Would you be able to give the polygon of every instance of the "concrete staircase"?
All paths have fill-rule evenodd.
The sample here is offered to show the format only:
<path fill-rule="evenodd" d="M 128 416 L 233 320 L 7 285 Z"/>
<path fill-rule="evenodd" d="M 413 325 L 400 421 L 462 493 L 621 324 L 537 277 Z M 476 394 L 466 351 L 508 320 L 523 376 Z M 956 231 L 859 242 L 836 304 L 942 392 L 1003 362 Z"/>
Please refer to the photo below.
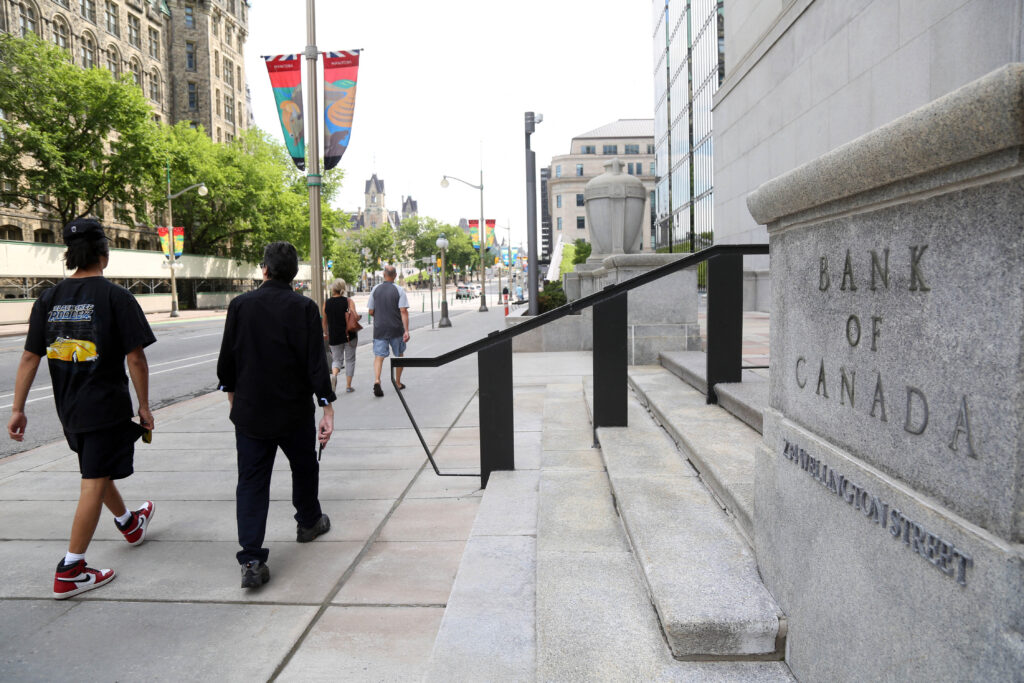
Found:
<path fill-rule="evenodd" d="M 749 426 L 716 406 L 707 407 L 701 394 L 663 367 L 643 366 L 630 368 L 629 427 L 598 429 L 599 449 L 590 448 L 590 378 L 575 384 L 546 384 L 539 469 L 495 473 L 486 491 L 451 594 L 432 655 L 428 680 L 717 680 L 760 681 L 793 680 L 783 661 L 786 620 L 760 581 L 749 542 L 752 507 L 753 444 L 760 436 Z"/>

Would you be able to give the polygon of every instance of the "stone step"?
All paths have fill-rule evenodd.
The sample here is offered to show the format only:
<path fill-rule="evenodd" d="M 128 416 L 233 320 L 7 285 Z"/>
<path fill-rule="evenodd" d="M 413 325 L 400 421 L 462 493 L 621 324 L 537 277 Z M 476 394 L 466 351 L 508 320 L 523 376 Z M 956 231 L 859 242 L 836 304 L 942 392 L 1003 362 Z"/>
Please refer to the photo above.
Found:
<path fill-rule="evenodd" d="M 704 486 L 696 470 L 687 463 L 662 429 L 655 424 L 637 398 L 630 396 L 629 428 L 598 428 L 598 435 L 612 490 L 624 526 L 674 657 L 682 660 L 723 659 L 781 659 L 784 653 L 786 626 L 784 615 L 761 581 L 752 549 L 733 521 Z"/>
<path fill-rule="evenodd" d="M 737 521 L 748 541 L 753 538 L 753 517 L 755 450 L 761 441 L 761 435 L 752 428 L 718 406 L 707 404 L 704 395 L 668 370 L 658 366 L 631 366 L 629 370 L 629 381 L 639 400 L 662 426 L 720 503 Z"/>
<path fill-rule="evenodd" d="M 741 375 L 742 382 L 736 383 L 722 383 L 717 386 L 716 392 L 721 407 L 745 422 L 757 431 L 762 433 L 762 417 L 764 408 L 768 406 L 768 382 L 762 373 L 744 370 Z M 698 351 L 671 351 L 659 353 L 659 359 L 662 366 L 704 395 L 707 396 L 706 369 L 706 353 Z"/>

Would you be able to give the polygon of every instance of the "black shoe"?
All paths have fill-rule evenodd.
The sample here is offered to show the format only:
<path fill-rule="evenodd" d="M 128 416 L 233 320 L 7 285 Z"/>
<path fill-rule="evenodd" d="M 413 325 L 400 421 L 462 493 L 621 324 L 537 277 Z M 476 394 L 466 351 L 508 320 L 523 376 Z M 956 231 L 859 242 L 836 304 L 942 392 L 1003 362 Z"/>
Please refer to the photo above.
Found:
<path fill-rule="evenodd" d="M 329 518 L 326 514 L 322 514 L 318 521 L 311 528 L 305 528 L 297 524 L 297 542 L 302 543 L 310 542 L 319 536 L 327 532 L 330 528 L 330 522 Z"/>
<path fill-rule="evenodd" d="M 253 560 L 242 565 L 241 570 L 242 575 L 241 584 L 241 588 L 257 588 L 268 582 L 270 578 L 270 572 L 268 566 L 264 563 L 257 560 Z"/>
<path fill-rule="evenodd" d="M 380 383 L 375 383 L 373 386 L 373 391 L 374 395 L 381 398 L 384 394 L 381 387 Z"/>

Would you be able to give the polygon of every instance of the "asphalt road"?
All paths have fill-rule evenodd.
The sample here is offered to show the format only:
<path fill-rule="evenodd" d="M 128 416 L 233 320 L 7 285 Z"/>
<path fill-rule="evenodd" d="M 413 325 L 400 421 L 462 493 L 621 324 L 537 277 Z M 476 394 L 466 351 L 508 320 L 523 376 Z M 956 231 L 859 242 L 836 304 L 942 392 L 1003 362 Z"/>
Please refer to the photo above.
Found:
<path fill-rule="evenodd" d="M 223 316 L 216 319 L 182 320 L 154 323 L 153 329 L 158 341 L 145 350 L 150 369 L 150 405 L 153 410 L 216 390 L 216 365 L 223 329 Z M 12 405 L 16 370 L 24 345 L 24 336 L 0 337 L 0 420 L 2 427 L 0 434 L 0 458 L 18 453 L 64 438 L 53 402 L 51 382 L 46 361 L 42 361 L 25 406 L 28 423 L 24 440 L 17 443 L 6 436 L 6 425 Z M 410 326 L 413 331 L 431 325 L 429 312 L 410 312 Z M 368 330 L 360 335 L 359 345 L 369 344 L 372 339 Z M 467 311 L 452 311 L 450 317 L 454 317 Z"/>

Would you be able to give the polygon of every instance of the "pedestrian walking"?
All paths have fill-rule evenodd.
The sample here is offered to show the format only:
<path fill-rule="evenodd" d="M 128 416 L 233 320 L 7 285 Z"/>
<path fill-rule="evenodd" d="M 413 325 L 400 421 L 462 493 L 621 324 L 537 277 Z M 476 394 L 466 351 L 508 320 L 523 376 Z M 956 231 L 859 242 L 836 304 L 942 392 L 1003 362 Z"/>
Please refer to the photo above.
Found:
<path fill-rule="evenodd" d="M 23 441 L 27 426 L 25 402 L 43 356 L 47 358 L 57 412 L 70 448 L 77 454 L 81 476 L 80 492 L 66 555 L 56 567 L 53 596 L 62 600 L 109 583 L 116 576 L 113 569 L 92 569 L 84 558 L 105 505 L 114 516 L 116 525 L 130 545 L 137 546 L 144 541 L 156 507 L 151 500 L 129 512 L 114 481 L 133 474 L 134 440 L 155 426 L 148 400 L 149 371 L 144 348 L 157 341 L 137 301 L 131 293 L 102 276 L 109 262 L 109 245 L 102 225 L 94 219 L 76 219 L 63 228 L 66 267 L 74 274 L 42 293 L 32 307 L 24 350 L 17 371 L 13 404 L 7 432 L 12 440 Z M 125 368 L 125 360 L 139 403 L 139 425 L 131 421 L 134 414 Z"/>
<path fill-rule="evenodd" d="M 376 397 L 383 396 L 380 380 L 384 359 L 392 352 L 398 357 L 402 357 L 410 338 L 409 327 L 408 300 L 404 289 L 394 283 L 397 273 L 395 266 L 387 265 L 383 271 L 384 281 L 376 286 L 371 291 L 367 305 L 369 313 L 373 318 L 374 381 L 373 392 Z M 403 367 L 396 370 L 396 380 L 399 391 L 406 388 L 401 381 Z"/>
<path fill-rule="evenodd" d="M 290 284 L 299 270 L 296 248 L 286 241 L 267 244 L 261 266 L 264 281 L 258 289 L 238 296 L 229 305 L 217 368 L 220 389 L 228 393 L 230 418 L 235 427 L 238 473 L 236 492 L 236 512 L 240 550 L 236 555 L 242 571 L 241 587 L 254 589 L 269 581 L 268 549 L 263 547 L 269 503 L 271 476 L 278 447 L 289 460 L 292 477 L 292 502 L 296 510 L 297 543 L 310 542 L 330 529 L 329 516 L 323 514 L 318 496 L 319 468 L 316 444 L 327 445 L 334 427 L 333 393 L 323 347 L 321 315 L 315 302 L 293 291 Z M 313 394 L 324 412 L 317 427 Z"/>
<path fill-rule="evenodd" d="M 355 357 L 358 340 L 357 332 L 347 330 L 348 311 L 355 311 L 355 302 L 344 295 L 348 289 L 345 279 L 334 279 L 330 287 L 330 297 L 324 304 L 324 331 L 331 351 L 332 363 L 331 386 L 336 392 L 338 376 L 343 368 L 346 375 L 346 392 L 350 393 L 354 391 L 352 384 L 355 362 Z"/>

